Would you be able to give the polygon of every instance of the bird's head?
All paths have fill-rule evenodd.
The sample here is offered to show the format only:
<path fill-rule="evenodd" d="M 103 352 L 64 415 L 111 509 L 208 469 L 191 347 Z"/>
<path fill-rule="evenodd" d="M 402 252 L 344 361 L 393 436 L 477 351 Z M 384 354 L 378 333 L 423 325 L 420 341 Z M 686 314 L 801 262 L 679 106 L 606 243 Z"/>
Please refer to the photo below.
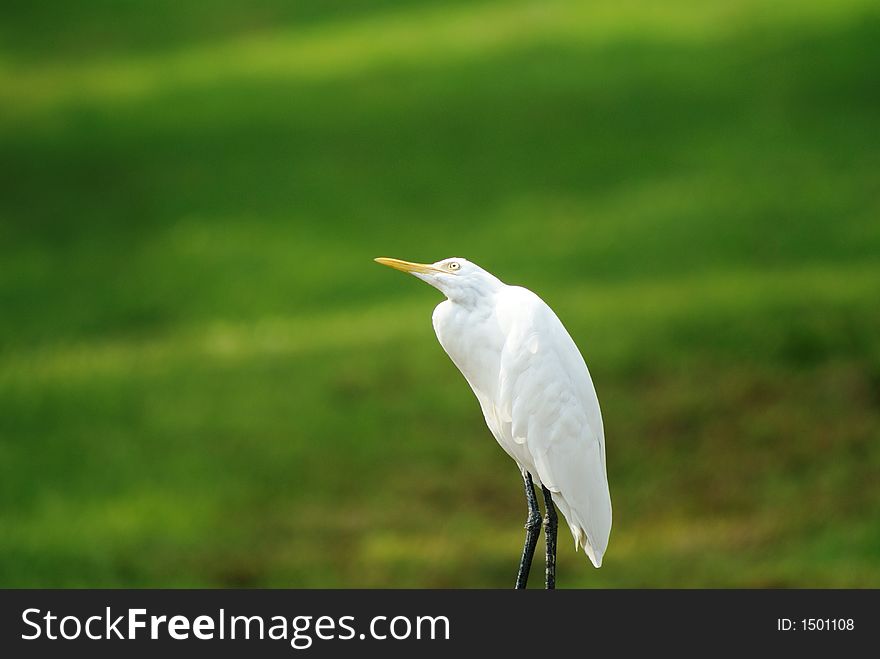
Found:
<path fill-rule="evenodd" d="M 453 301 L 466 302 L 491 293 L 502 284 L 497 278 L 477 265 L 465 259 L 458 257 L 449 258 L 430 264 L 414 263 L 392 258 L 379 257 L 374 260 L 378 263 L 413 275 L 438 289 L 448 298 Z"/>

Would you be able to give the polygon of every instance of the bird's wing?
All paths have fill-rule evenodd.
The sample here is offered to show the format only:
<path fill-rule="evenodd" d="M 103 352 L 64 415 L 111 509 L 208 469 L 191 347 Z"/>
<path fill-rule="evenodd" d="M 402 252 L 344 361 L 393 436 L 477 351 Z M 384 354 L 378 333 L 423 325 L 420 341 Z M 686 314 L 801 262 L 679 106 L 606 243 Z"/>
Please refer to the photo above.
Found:
<path fill-rule="evenodd" d="M 505 418 L 509 418 L 511 439 L 527 448 L 540 481 L 548 489 L 569 524 L 577 546 L 582 546 L 594 565 L 599 566 L 606 548 L 611 525 L 611 506 L 605 467 L 604 434 L 598 400 L 585 362 L 570 336 L 553 311 L 538 297 L 525 289 L 514 287 L 498 301 L 498 314 L 506 339 L 501 357 L 497 406 Z"/>

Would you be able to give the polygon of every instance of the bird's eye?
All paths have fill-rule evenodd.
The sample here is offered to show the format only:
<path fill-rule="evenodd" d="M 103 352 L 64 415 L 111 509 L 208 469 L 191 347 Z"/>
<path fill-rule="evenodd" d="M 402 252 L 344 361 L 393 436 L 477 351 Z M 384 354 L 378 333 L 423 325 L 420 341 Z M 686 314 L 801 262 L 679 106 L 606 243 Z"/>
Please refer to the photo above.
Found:
<path fill-rule="evenodd" d="M 450 270 L 454 271 L 460 269 L 460 266 L 461 267 L 459 263 L 454 261 L 447 264 L 447 268 Z"/>

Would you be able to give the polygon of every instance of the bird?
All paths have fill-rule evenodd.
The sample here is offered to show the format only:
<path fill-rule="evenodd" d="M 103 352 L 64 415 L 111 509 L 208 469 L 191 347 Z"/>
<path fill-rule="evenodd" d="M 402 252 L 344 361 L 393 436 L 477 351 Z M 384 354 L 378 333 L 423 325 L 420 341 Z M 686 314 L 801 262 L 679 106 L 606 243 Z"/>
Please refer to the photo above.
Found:
<path fill-rule="evenodd" d="M 576 550 L 581 547 L 595 568 L 601 567 L 610 536 L 612 511 L 606 468 L 604 428 L 598 399 L 587 365 L 576 344 L 553 310 L 536 294 L 526 288 L 506 284 L 486 270 L 464 258 L 454 257 L 428 264 L 381 257 L 375 262 L 410 274 L 438 289 L 447 298 L 434 308 L 432 322 L 438 341 L 475 393 L 488 428 L 501 448 L 516 462 L 522 476 L 528 509 L 525 541 L 514 587 L 525 589 L 542 525 L 545 533 L 545 588 L 556 588 L 557 506 L 573 535 Z M 546 510 L 542 520 L 534 486 L 540 487 Z"/>

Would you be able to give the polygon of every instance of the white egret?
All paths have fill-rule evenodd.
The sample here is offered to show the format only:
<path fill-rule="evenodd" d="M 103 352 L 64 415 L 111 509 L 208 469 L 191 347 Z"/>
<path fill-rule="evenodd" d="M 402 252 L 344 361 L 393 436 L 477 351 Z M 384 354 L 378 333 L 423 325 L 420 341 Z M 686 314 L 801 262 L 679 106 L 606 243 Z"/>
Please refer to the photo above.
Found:
<path fill-rule="evenodd" d="M 440 290 L 448 298 L 434 309 L 433 325 L 440 344 L 464 376 L 479 401 L 487 425 L 502 449 L 518 464 L 523 478 L 529 511 L 526 526 L 526 538 L 515 587 L 525 588 L 542 522 L 533 484 L 541 486 L 545 503 L 546 588 L 555 588 L 556 533 L 557 521 L 554 503 L 559 507 L 574 537 L 576 550 L 580 545 L 595 567 L 600 567 L 608 542 L 612 518 L 610 495 L 607 481 L 603 425 L 597 396 L 583 357 L 556 314 L 534 293 L 522 287 L 506 285 L 484 269 L 462 258 L 448 258 L 432 264 L 413 263 L 389 258 L 376 258 L 376 262 L 413 275 Z"/>

